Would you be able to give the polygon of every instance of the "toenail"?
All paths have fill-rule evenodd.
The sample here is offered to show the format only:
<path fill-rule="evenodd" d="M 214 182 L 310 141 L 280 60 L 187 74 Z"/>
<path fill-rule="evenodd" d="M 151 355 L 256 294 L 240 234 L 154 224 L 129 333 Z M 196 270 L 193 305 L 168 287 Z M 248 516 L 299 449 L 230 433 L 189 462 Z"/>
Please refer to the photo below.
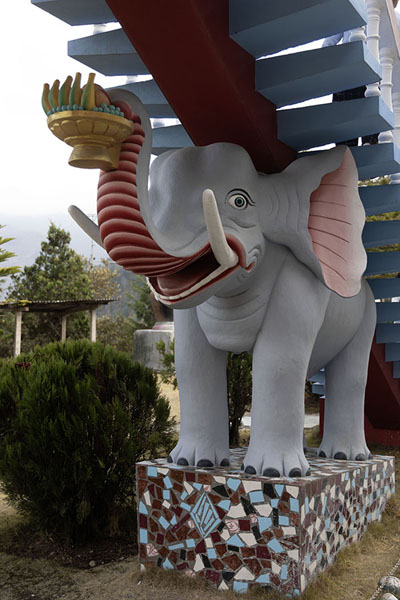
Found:
<path fill-rule="evenodd" d="M 293 468 L 289 473 L 289 477 L 301 477 L 301 470 L 298 468 Z"/>
<path fill-rule="evenodd" d="M 324 451 L 320 451 L 319 454 L 320 457 L 325 458 L 326 458 L 326 455 Z"/>
<path fill-rule="evenodd" d="M 355 460 L 358 461 L 364 461 L 366 460 L 366 456 L 362 453 L 361 453 L 357 455 L 356 454 Z"/>
<path fill-rule="evenodd" d="M 268 468 L 263 471 L 263 476 L 270 477 L 280 477 L 280 472 L 276 469 L 272 468 Z"/>
<path fill-rule="evenodd" d="M 197 462 L 197 466 L 200 467 L 212 467 L 214 466 L 212 462 L 210 460 L 206 459 L 201 459 Z"/>
<path fill-rule="evenodd" d="M 220 466 L 229 466 L 230 462 L 229 464 L 229 459 L 225 458 L 221 461 Z"/>
<path fill-rule="evenodd" d="M 347 460 L 347 455 L 342 452 L 338 452 L 334 455 L 334 459 L 339 460 Z"/>
<path fill-rule="evenodd" d="M 171 455 L 168 455 L 167 460 L 168 463 L 173 463 L 173 459 L 172 459 Z"/>
<path fill-rule="evenodd" d="M 256 473 L 256 471 L 254 467 L 250 465 L 249 465 L 245 468 L 245 472 L 246 474 L 255 475 Z"/>
<path fill-rule="evenodd" d="M 183 457 L 182 457 L 178 459 L 177 464 L 177 465 L 184 466 L 188 466 L 189 464 L 187 460 Z"/>

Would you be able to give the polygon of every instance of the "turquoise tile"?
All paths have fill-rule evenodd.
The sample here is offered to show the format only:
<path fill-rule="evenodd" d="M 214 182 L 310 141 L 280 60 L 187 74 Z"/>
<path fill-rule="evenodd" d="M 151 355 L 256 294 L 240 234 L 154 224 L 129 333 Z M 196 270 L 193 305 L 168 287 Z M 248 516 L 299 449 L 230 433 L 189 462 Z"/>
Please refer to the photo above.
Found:
<path fill-rule="evenodd" d="M 253 503 L 258 503 L 265 502 L 264 493 L 260 490 L 256 491 L 253 491 L 249 493 L 250 501 Z"/>
<path fill-rule="evenodd" d="M 308 514 L 309 510 L 309 501 L 307 496 L 305 499 L 305 514 Z"/>
<path fill-rule="evenodd" d="M 220 507 L 224 510 L 228 511 L 231 505 L 231 501 L 227 499 L 226 499 L 219 502 L 218 505 Z"/>
<path fill-rule="evenodd" d="M 189 494 L 185 491 L 183 491 L 183 493 L 181 495 L 181 500 L 185 500 L 185 499 L 188 495 Z"/>
<path fill-rule="evenodd" d="M 239 478 L 229 478 L 227 481 L 227 485 L 234 491 L 236 491 L 240 485 L 241 481 Z"/>
<path fill-rule="evenodd" d="M 241 540 L 237 534 L 235 534 L 235 535 L 228 539 L 225 543 L 231 545 L 233 545 L 239 547 L 243 547 L 244 545 L 243 541 Z"/>
<path fill-rule="evenodd" d="M 233 590 L 238 593 L 244 593 L 248 591 L 248 582 L 234 581 L 233 586 Z"/>
<path fill-rule="evenodd" d="M 148 533 L 146 529 L 140 529 L 139 532 L 139 539 L 140 543 L 144 543 L 144 544 L 148 543 Z"/>
<path fill-rule="evenodd" d="M 288 569 L 286 564 L 282 566 L 281 571 L 281 576 L 280 574 L 281 580 L 286 580 L 288 576 Z"/>
<path fill-rule="evenodd" d="M 263 583 L 269 583 L 270 579 L 270 577 L 269 573 L 265 573 L 261 575 L 256 579 L 256 582 Z"/>
<path fill-rule="evenodd" d="M 289 526 L 289 520 L 288 516 L 279 516 L 279 525 L 285 526 Z"/>
<path fill-rule="evenodd" d="M 214 548 L 208 548 L 207 550 L 207 554 L 209 559 L 215 559 L 217 557 L 216 552 Z"/>
<path fill-rule="evenodd" d="M 163 498 L 167 500 L 170 500 L 171 495 L 170 490 L 163 490 Z"/>
<path fill-rule="evenodd" d="M 170 525 L 168 521 L 162 516 L 159 518 L 159 522 L 164 529 L 167 529 L 169 526 Z"/>
<path fill-rule="evenodd" d="M 192 484 L 197 490 L 201 490 L 203 486 L 202 485 L 202 484 L 196 482 Z"/>
<path fill-rule="evenodd" d="M 279 543 L 277 539 L 273 538 L 268 542 L 267 546 L 276 553 L 279 553 L 283 551 L 284 550 L 280 543 Z"/>
<path fill-rule="evenodd" d="M 169 570 L 174 568 L 170 561 L 169 562 L 168 557 L 164 562 L 162 566 L 164 567 L 162 568 Z"/>
<path fill-rule="evenodd" d="M 173 485 L 168 475 L 164 479 L 164 487 L 168 489 L 169 489 L 173 487 Z"/>
<path fill-rule="evenodd" d="M 192 507 L 186 503 L 182 502 L 181 501 L 180 506 L 181 508 L 189 512 L 191 511 Z"/>
<path fill-rule="evenodd" d="M 195 547 L 196 543 L 194 539 L 190 538 L 186 540 L 186 545 L 188 548 L 192 548 Z"/>
<path fill-rule="evenodd" d="M 176 515 L 173 515 L 172 519 L 171 520 L 171 525 L 175 525 L 177 523 L 177 519 Z"/>
<path fill-rule="evenodd" d="M 279 496 L 281 496 L 284 489 L 284 485 L 278 484 L 277 484 L 274 486 L 275 490 Z"/>
<path fill-rule="evenodd" d="M 272 519 L 268 517 L 259 517 L 258 520 L 258 524 L 260 531 L 261 533 L 272 526 Z"/>
<path fill-rule="evenodd" d="M 291 497 L 289 501 L 290 503 L 290 510 L 293 512 L 299 512 L 299 500 Z"/>
<path fill-rule="evenodd" d="M 148 477 L 158 477 L 158 473 L 157 468 L 153 466 L 149 466 L 148 468 L 147 466 L 147 473 Z"/>
<path fill-rule="evenodd" d="M 173 544 L 169 546 L 170 551 L 171 550 L 175 550 L 176 549 L 182 548 L 184 547 L 184 543 L 182 542 L 174 544 Z"/>
<path fill-rule="evenodd" d="M 148 511 L 145 505 L 142 501 L 140 501 L 139 506 L 139 513 L 147 515 L 148 513 Z"/>
<path fill-rule="evenodd" d="M 275 508 L 277 507 L 279 503 L 279 499 L 272 499 L 271 501 L 271 505 L 274 509 Z"/>

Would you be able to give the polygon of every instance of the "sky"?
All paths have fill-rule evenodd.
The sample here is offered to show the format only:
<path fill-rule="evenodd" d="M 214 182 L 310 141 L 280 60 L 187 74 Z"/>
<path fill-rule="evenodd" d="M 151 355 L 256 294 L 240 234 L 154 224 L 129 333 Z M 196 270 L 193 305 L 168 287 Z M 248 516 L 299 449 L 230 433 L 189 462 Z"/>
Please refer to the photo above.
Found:
<path fill-rule="evenodd" d="M 2 5 L 2 33 L 0 37 L 1 62 L 0 107 L 3 116 L 1 137 L 3 141 L 1 153 L 0 216 L 65 213 L 70 204 L 76 204 L 87 213 L 95 213 L 98 170 L 86 170 L 70 167 L 67 162 L 71 150 L 67 145 L 53 136 L 47 126 L 46 117 L 41 106 L 42 87 L 45 81 L 51 85 L 57 77 L 62 83 L 68 74 L 73 75 L 78 71 L 82 73 L 82 81 L 86 82 L 90 69 L 67 56 L 67 40 L 75 38 L 84 37 L 92 33 L 92 26 L 71 27 L 31 4 L 29 0 L 13 0 Z M 125 78 L 105 77 L 98 74 L 95 81 L 106 87 L 123 83 Z"/>

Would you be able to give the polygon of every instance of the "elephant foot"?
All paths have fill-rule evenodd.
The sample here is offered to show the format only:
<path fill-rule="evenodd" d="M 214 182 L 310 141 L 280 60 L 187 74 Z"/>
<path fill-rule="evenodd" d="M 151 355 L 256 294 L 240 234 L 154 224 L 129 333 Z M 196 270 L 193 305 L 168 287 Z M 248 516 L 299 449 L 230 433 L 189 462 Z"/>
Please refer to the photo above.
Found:
<path fill-rule="evenodd" d="M 310 474 L 309 464 L 304 455 L 303 448 L 295 449 L 289 449 L 286 447 L 280 451 L 277 449 L 276 445 L 268 448 L 258 446 L 253 449 L 250 443 L 243 466 L 245 473 L 250 474 L 257 474 L 269 477 L 302 477 Z"/>
<path fill-rule="evenodd" d="M 183 466 L 196 466 L 202 468 L 209 468 L 217 466 L 229 466 L 229 450 L 228 446 L 224 447 L 220 445 L 205 444 L 204 441 L 198 443 L 194 440 L 187 441 L 183 440 L 179 440 L 177 446 L 173 449 L 168 457 L 168 462 Z"/>
<path fill-rule="evenodd" d="M 360 436 L 358 440 L 356 435 L 346 439 L 342 435 L 336 436 L 331 435 L 324 437 L 318 450 L 318 455 L 321 457 L 332 458 L 338 460 L 342 460 L 363 461 L 371 458 L 371 454 L 364 440 L 364 436 Z"/>

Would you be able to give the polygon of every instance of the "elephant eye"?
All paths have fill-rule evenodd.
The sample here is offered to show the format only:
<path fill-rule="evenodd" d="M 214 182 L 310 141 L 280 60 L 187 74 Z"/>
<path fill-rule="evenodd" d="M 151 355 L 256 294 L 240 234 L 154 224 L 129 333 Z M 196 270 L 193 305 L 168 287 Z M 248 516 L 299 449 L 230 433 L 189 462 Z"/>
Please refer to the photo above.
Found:
<path fill-rule="evenodd" d="M 226 202 L 236 209 L 242 210 L 246 208 L 249 204 L 250 203 L 248 197 L 242 193 L 235 193 L 228 198 Z"/>

